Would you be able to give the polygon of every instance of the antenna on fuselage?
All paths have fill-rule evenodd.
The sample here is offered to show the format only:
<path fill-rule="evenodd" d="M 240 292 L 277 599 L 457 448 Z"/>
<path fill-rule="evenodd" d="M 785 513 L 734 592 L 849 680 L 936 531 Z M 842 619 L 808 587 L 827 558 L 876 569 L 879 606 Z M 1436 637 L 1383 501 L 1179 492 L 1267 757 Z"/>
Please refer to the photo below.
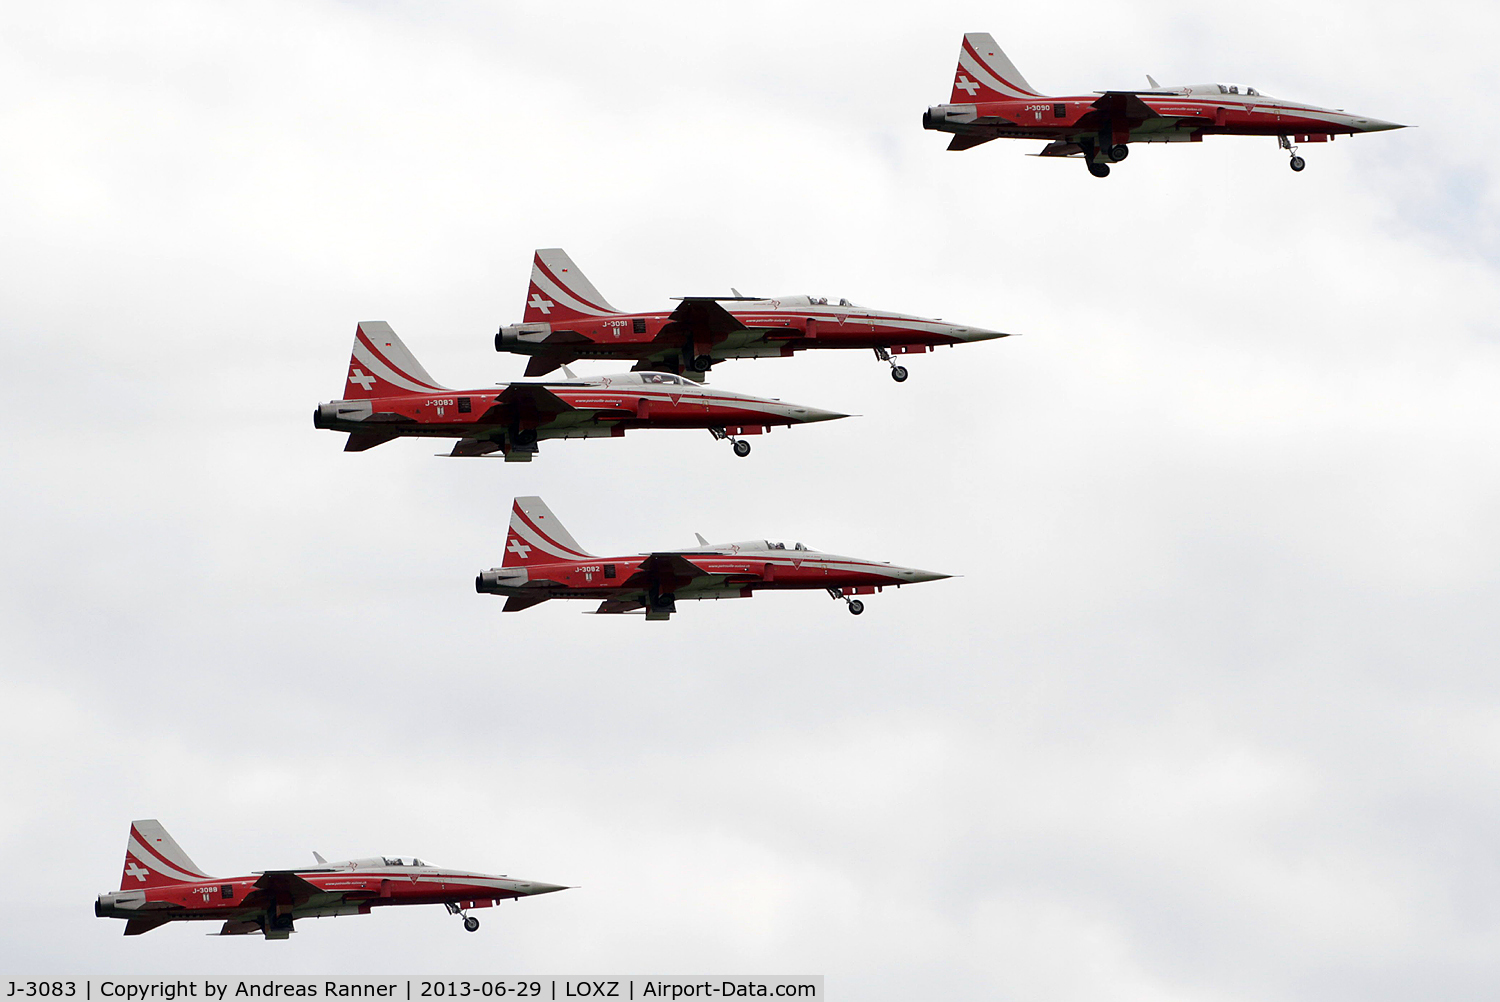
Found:
<path fill-rule="evenodd" d="M 1160 86 L 1149 73 L 1146 77 L 1151 88 L 1154 89 L 1160 89 Z"/>
<path fill-rule="evenodd" d="M 560 367 L 568 380 L 575 380 L 578 378 L 567 365 L 561 365 Z"/>
<path fill-rule="evenodd" d="M 320 865 L 326 865 L 328 861 L 317 851 L 312 851 L 316 862 Z"/>
<path fill-rule="evenodd" d="M 731 291 L 736 298 L 746 298 L 735 288 L 731 286 Z"/>
<path fill-rule="evenodd" d="M 706 539 L 699 533 L 695 532 L 695 536 L 700 546 L 706 547 L 710 545 Z"/>

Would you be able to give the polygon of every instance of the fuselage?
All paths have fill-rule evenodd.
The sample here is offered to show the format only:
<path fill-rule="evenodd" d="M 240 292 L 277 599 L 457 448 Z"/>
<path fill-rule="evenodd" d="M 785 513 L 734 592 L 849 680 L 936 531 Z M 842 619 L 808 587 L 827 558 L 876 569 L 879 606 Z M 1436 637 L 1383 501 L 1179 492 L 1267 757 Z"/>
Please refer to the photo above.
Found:
<path fill-rule="evenodd" d="M 616 437 L 633 428 L 724 428 L 731 434 L 845 417 L 836 412 L 720 390 L 666 372 L 639 372 L 577 380 L 517 383 L 487 389 L 417 393 L 323 403 L 316 409 L 314 423 L 318 428 L 401 437 L 459 438 L 499 450 L 513 440 L 532 442 L 541 439 Z"/>
<path fill-rule="evenodd" d="M 756 590 L 841 590 L 849 595 L 940 579 L 949 575 L 809 550 L 797 543 L 789 547 L 761 539 L 737 543 L 622 557 L 604 557 L 500 567 L 481 572 L 475 582 L 478 592 L 508 596 L 618 600 L 647 598 L 650 590 L 637 575 L 653 560 L 659 564 L 662 557 L 678 556 L 704 572 L 661 581 L 661 570 L 652 570 L 655 591 L 673 594 L 678 600 L 750 597 Z"/>
<path fill-rule="evenodd" d="M 563 886 L 487 874 L 438 868 L 415 860 L 375 857 L 304 869 L 272 872 L 278 876 L 290 874 L 318 889 L 301 902 L 278 904 L 276 892 L 265 891 L 266 873 L 228 878 L 214 878 L 156 885 L 101 894 L 95 905 L 96 916 L 174 921 L 205 920 L 229 922 L 256 922 L 268 913 L 295 918 L 366 914 L 376 907 L 409 904 L 458 904 L 465 908 L 489 906 L 495 901 L 561 890 Z"/>
<path fill-rule="evenodd" d="M 1254 88 L 1227 84 L 1208 84 L 1130 92 L 1103 92 L 1087 95 L 1053 97 L 1045 96 L 935 105 L 924 116 L 925 128 L 958 134 L 999 138 L 1025 138 L 1073 143 L 1096 140 L 1102 133 L 1110 143 L 1198 141 L 1208 135 L 1293 136 L 1315 139 L 1400 128 L 1398 124 L 1258 93 Z M 1113 114 L 1099 107 L 1100 97 L 1119 94 L 1139 100 L 1155 117 L 1132 115 L 1124 110 Z"/>
<path fill-rule="evenodd" d="M 791 356 L 795 351 L 815 349 L 885 349 L 893 353 L 922 352 L 932 347 L 1005 337 L 1002 332 L 864 307 L 839 299 L 799 295 L 767 299 L 720 301 L 723 307 L 742 328 L 712 331 L 673 321 L 673 311 L 613 314 L 554 321 L 527 322 L 502 328 L 495 338 L 498 351 L 532 355 L 561 353 L 580 358 L 652 359 L 678 352 L 715 359 Z"/>

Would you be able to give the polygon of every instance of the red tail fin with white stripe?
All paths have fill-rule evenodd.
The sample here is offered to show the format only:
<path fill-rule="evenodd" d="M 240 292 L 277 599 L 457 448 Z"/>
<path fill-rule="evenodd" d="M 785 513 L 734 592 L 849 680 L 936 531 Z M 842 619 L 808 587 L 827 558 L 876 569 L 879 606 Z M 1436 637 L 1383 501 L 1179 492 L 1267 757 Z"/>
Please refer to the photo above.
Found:
<path fill-rule="evenodd" d="M 950 104 L 964 104 L 1043 97 L 1025 79 L 989 33 L 966 33 L 962 44 Z"/>
<path fill-rule="evenodd" d="M 589 559 L 593 556 L 584 551 L 546 505 L 540 497 L 515 497 L 502 566 L 511 567 Z"/>
<path fill-rule="evenodd" d="M 440 392 L 447 388 L 436 383 L 385 321 L 366 321 L 358 323 L 343 398 L 350 400 Z"/>
<path fill-rule="evenodd" d="M 121 891 L 212 879 L 200 869 L 156 820 L 139 820 L 132 823 L 121 881 Z"/>
<path fill-rule="evenodd" d="M 613 315 L 620 312 L 608 303 L 561 248 L 536 250 L 528 291 L 523 322 L 528 323 L 564 321 Z"/>

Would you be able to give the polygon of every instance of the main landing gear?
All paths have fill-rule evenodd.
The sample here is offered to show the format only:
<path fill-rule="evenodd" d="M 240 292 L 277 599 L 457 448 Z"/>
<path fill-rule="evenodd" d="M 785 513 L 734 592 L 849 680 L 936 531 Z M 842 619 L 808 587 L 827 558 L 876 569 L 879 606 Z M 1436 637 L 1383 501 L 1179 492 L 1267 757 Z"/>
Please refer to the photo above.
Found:
<path fill-rule="evenodd" d="M 1305 169 L 1306 164 L 1305 160 L 1296 153 L 1296 147 L 1291 141 L 1289 135 L 1281 135 L 1279 138 L 1279 144 L 1281 148 L 1286 150 L 1291 154 L 1289 166 L 1295 172 L 1300 172 Z"/>
<path fill-rule="evenodd" d="M 847 603 L 849 612 L 853 615 L 861 615 L 865 609 L 864 603 L 861 600 L 844 595 L 842 588 L 832 587 L 828 587 L 828 591 L 831 597 L 835 599 L 843 599 Z"/>
<path fill-rule="evenodd" d="M 480 922 L 476 917 L 465 914 L 463 918 L 463 928 L 470 933 L 476 932 L 480 926 Z M 450 902 L 445 904 L 447 911 L 451 914 L 464 914 L 464 909 L 457 903 Z"/>
<path fill-rule="evenodd" d="M 905 367 L 894 362 L 888 349 L 881 347 L 877 347 L 873 349 L 878 360 L 889 363 L 891 367 L 891 376 L 897 383 L 906 381 L 909 374 Z"/>
<path fill-rule="evenodd" d="M 1081 143 L 1083 155 L 1088 171 L 1092 176 L 1100 178 L 1108 177 L 1111 171 L 1110 162 L 1118 163 L 1124 161 L 1130 153 L 1128 145 L 1124 143 L 1117 143 L 1109 146 L 1097 147 L 1093 141 Z M 1096 160 L 1096 149 L 1102 149 L 1104 160 Z"/>
<path fill-rule="evenodd" d="M 741 458 L 748 457 L 751 452 L 751 444 L 743 439 L 732 437 L 724 428 L 709 428 L 710 432 L 716 440 L 729 440 L 732 444 L 732 448 L 735 455 Z"/>

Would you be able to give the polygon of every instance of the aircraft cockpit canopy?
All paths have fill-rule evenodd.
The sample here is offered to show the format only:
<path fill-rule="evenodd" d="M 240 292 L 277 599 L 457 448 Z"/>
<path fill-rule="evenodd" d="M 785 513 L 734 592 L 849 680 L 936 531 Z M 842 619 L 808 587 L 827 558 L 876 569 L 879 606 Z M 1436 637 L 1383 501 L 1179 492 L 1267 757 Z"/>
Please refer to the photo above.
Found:
<path fill-rule="evenodd" d="M 809 551 L 808 547 L 799 542 L 789 544 L 761 539 L 740 541 L 730 544 L 718 544 L 713 546 L 713 550 L 748 551 L 763 551 L 778 550 Z"/>
<path fill-rule="evenodd" d="M 1229 95 L 1259 97 L 1263 96 L 1256 88 L 1237 84 L 1223 83 L 1197 84 L 1182 88 L 1179 92 L 1190 96 L 1211 95 Z"/>
<path fill-rule="evenodd" d="M 686 381 L 681 377 L 672 373 L 644 371 L 636 374 L 641 383 L 657 385 L 682 385 Z"/>
<path fill-rule="evenodd" d="M 808 548 L 800 542 L 796 542 L 790 547 L 784 543 L 767 541 L 767 548 L 773 550 L 781 550 L 792 549 L 798 551 L 806 551 Z"/>
<path fill-rule="evenodd" d="M 334 864 L 347 866 L 354 869 L 367 868 L 400 867 L 430 867 L 432 864 L 423 861 L 415 857 L 385 857 L 368 857 L 351 860 L 343 864 Z"/>
<path fill-rule="evenodd" d="M 1242 94 L 1250 96 L 1259 96 L 1259 92 L 1255 88 L 1247 86 L 1242 87 L 1235 84 L 1217 84 L 1220 94 Z"/>
<path fill-rule="evenodd" d="M 802 295 L 776 297 L 775 301 L 784 307 L 819 306 L 827 306 L 859 309 L 864 308 L 844 298 L 831 299 L 827 297 L 822 297 Z"/>

